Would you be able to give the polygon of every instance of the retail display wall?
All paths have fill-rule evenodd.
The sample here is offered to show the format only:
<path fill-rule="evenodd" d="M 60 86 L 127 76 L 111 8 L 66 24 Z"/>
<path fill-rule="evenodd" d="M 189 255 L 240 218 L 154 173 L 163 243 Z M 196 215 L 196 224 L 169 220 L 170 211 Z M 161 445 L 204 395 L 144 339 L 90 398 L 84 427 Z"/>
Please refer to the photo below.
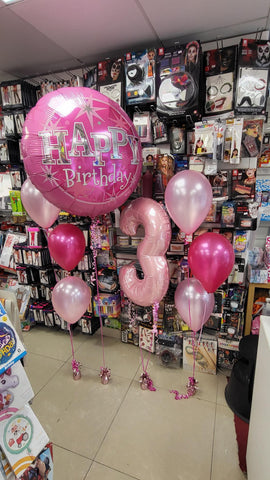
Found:
<path fill-rule="evenodd" d="M 126 202 L 109 213 L 99 216 L 99 239 L 97 262 L 97 280 L 95 276 L 91 232 L 92 218 L 61 212 L 56 223 L 73 222 L 83 231 L 86 242 L 85 255 L 71 274 L 84 280 L 91 290 L 91 301 L 86 312 L 73 328 L 80 328 L 84 333 L 93 334 L 99 327 L 99 314 L 105 326 L 121 330 L 121 341 L 136 345 L 157 354 L 163 366 L 190 368 L 190 331 L 176 308 L 174 296 L 178 284 L 191 276 L 188 255 L 190 245 L 201 233 L 212 232 L 222 234 L 232 243 L 235 255 L 235 264 L 228 278 L 215 293 L 215 304 L 213 312 L 204 326 L 201 338 L 201 358 L 198 354 L 197 369 L 215 374 L 217 368 L 232 368 L 240 340 L 244 333 L 245 311 L 248 283 L 268 283 L 267 255 L 262 259 L 262 251 L 256 246 L 255 237 L 259 222 L 268 221 L 269 193 L 267 174 L 270 163 L 268 114 L 267 109 L 270 55 L 268 40 L 242 39 L 239 45 L 202 51 L 199 40 L 165 49 L 147 48 L 139 52 L 127 52 L 125 56 L 101 61 L 87 69 L 82 76 L 57 73 L 58 79 L 63 75 L 64 80 L 19 81 L 1 83 L 2 109 L 0 133 L 2 240 L 1 264 L 4 283 L 11 285 L 28 299 L 21 313 L 21 319 L 26 330 L 41 322 L 49 327 L 67 329 L 67 324 L 54 310 L 51 303 L 52 290 L 56 282 L 69 274 L 51 259 L 47 245 L 47 233 L 27 216 L 20 198 L 20 189 L 26 177 L 20 147 L 24 117 L 41 97 L 63 87 L 82 86 L 97 90 L 114 101 L 126 111 L 134 125 L 142 146 L 142 174 L 136 188 Z M 203 173 L 210 183 L 213 197 L 212 205 L 204 221 L 194 234 L 186 235 L 171 219 L 172 237 L 166 256 L 169 267 L 170 281 L 167 293 L 159 304 L 157 334 L 153 329 L 153 309 L 133 304 L 120 290 L 119 269 L 131 261 L 135 261 L 138 278 L 144 278 L 135 250 L 145 233 L 142 226 L 131 237 L 120 230 L 119 218 L 129 202 L 139 197 L 152 198 L 166 209 L 164 197 L 168 183 L 173 176 L 185 169 Z M 265 246 L 262 238 L 260 247 Z"/>

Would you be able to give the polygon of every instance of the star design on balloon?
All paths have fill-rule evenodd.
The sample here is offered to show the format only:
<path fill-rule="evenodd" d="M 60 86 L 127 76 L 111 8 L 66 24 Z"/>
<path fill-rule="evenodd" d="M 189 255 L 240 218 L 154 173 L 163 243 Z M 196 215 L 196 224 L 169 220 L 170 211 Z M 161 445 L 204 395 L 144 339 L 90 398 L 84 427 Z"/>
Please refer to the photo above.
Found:
<path fill-rule="evenodd" d="M 44 183 L 47 181 L 51 183 L 52 185 L 57 186 L 59 185 L 59 182 L 57 178 L 57 172 L 52 172 L 52 165 L 47 165 L 43 167 L 42 170 L 41 176 L 44 177 Z"/>
<path fill-rule="evenodd" d="M 127 122 L 125 118 L 123 116 L 119 116 L 119 114 L 115 114 L 114 112 L 111 113 L 114 113 L 114 117 L 112 116 L 111 115 L 110 119 L 114 127 L 117 127 L 121 129 L 125 130 L 127 126 Z"/>
<path fill-rule="evenodd" d="M 57 128 L 60 121 L 61 121 L 61 117 L 60 116 L 57 120 L 48 116 L 47 120 L 44 126 L 44 130 L 46 131 L 48 130 L 52 130 L 52 131 Z"/>
<path fill-rule="evenodd" d="M 89 99 L 85 99 L 84 103 L 77 114 L 75 118 L 75 120 L 85 115 L 87 115 L 88 118 L 91 125 L 92 128 L 95 120 L 93 119 L 97 119 L 104 123 L 104 119 L 100 116 L 98 112 L 106 109 L 107 108 L 103 107 L 94 106 L 93 100 L 94 99 L 90 98 Z"/>

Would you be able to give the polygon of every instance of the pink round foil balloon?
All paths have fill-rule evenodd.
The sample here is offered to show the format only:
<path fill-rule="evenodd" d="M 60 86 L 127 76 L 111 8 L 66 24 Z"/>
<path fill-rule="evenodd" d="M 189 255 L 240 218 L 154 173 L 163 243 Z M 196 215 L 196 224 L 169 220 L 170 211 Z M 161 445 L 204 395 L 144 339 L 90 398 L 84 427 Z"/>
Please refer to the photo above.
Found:
<path fill-rule="evenodd" d="M 171 237 L 171 227 L 169 218 L 162 206 L 155 201 L 149 198 L 138 198 L 130 203 L 123 211 L 120 218 L 120 227 L 122 231 L 128 235 L 135 235 L 140 224 L 144 227 L 145 237 L 138 246 L 137 251 L 137 256 L 143 271 L 144 279 L 138 279 L 134 262 L 121 268 L 119 275 L 120 286 L 126 295 L 133 303 L 143 306 L 149 306 L 161 300 L 167 291 L 169 283 L 169 273 L 168 264 L 165 255 L 169 245 Z"/>
<path fill-rule="evenodd" d="M 89 286 L 79 277 L 68 276 L 58 282 L 55 286 L 52 292 L 52 303 L 55 310 L 58 315 L 70 324 L 77 322 L 82 316 L 88 308 L 91 298 L 91 294 Z"/>
<path fill-rule="evenodd" d="M 56 207 L 47 200 L 44 197 L 41 193 L 32 183 L 28 177 L 23 184 L 21 190 L 21 198 L 25 209 L 31 218 L 33 220 L 39 225 L 43 228 L 49 228 L 56 220 L 60 212 L 60 209 Z"/>
<path fill-rule="evenodd" d="M 84 87 L 66 87 L 50 93 L 41 98 L 28 114 L 23 127 L 22 146 L 22 152 L 25 168 L 32 182 L 45 197 L 49 201 L 58 207 L 72 214 L 94 217 L 101 214 L 108 213 L 124 203 L 136 187 L 140 178 L 142 163 L 141 147 L 137 132 L 129 117 L 119 105 L 104 95 L 92 89 Z"/>
<path fill-rule="evenodd" d="M 192 243 L 189 249 L 188 258 L 188 263 L 193 274 L 203 285 L 207 292 L 215 292 L 218 287 L 225 281 L 232 270 L 235 261 L 235 257 L 232 244 L 221 234 L 211 233 L 205 233 L 197 237 Z"/>
<path fill-rule="evenodd" d="M 179 283 L 175 292 L 175 305 L 181 317 L 190 328 L 192 330 L 197 333 L 206 322 L 213 311 L 215 299 L 214 301 L 214 293 L 207 293 L 200 281 L 195 278 L 190 278 Z"/>
<path fill-rule="evenodd" d="M 49 236 L 48 241 L 48 245 L 50 253 L 58 265 L 59 265 L 64 269 L 69 271 L 76 267 L 76 266 L 82 258 L 85 252 L 85 240 L 83 232 L 76 226 L 72 224 L 58 224 L 52 231 Z"/>
<path fill-rule="evenodd" d="M 209 212 L 212 202 L 212 188 L 209 182 L 205 176 L 199 172 L 190 170 L 183 170 L 174 175 L 169 182 L 165 191 L 165 202 L 169 215 L 178 227 L 187 234 L 193 233 L 201 224 Z"/>

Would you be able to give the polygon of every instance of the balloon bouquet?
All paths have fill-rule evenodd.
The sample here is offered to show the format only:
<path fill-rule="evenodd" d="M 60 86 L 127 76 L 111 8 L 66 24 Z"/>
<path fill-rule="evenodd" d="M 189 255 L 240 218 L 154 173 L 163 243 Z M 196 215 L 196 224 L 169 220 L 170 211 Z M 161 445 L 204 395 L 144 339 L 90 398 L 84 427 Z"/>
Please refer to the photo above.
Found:
<path fill-rule="evenodd" d="M 58 224 L 49 234 L 48 230 L 55 222 L 61 209 L 75 215 L 91 217 L 91 229 L 92 237 L 97 237 L 97 216 L 108 213 L 124 203 L 135 189 L 140 178 L 142 165 L 141 148 L 136 129 L 126 113 L 118 104 L 96 91 L 85 87 L 68 87 L 52 92 L 41 98 L 27 116 L 23 127 L 22 146 L 22 155 L 28 177 L 22 187 L 21 196 L 25 209 L 33 220 L 48 232 L 48 250 L 59 265 L 70 272 L 79 262 L 84 254 L 85 244 L 83 233 L 76 225 L 66 224 Z M 80 278 L 70 275 L 56 283 L 52 293 L 52 301 L 55 311 L 68 323 L 71 339 L 73 360 L 72 365 L 74 378 L 80 378 L 80 364 L 75 359 L 70 325 L 78 321 L 86 310 L 91 300 L 90 287 Z M 102 383 L 108 383 L 103 378 L 109 379 L 109 370 L 105 364 L 102 323 L 101 315 L 100 322 L 103 353 L 103 366 L 100 373 Z M 96 262 L 97 246 L 92 244 L 96 275 L 97 273 Z M 99 300 L 98 281 L 97 286 L 97 295 Z"/>
<path fill-rule="evenodd" d="M 212 313 L 214 306 L 214 292 L 226 279 L 232 270 L 234 263 L 234 254 L 232 245 L 223 235 L 215 233 L 204 233 L 196 238 L 190 245 L 188 255 L 188 263 L 194 278 L 189 278 L 179 283 L 175 292 L 175 305 L 181 317 L 193 332 L 193 372 L 188 381 L 186 394 L 181 394 L 176 390 L 172 390 L 176 399 L 188 398 L 196 393 L 196 382 L 194 377 L 195 363 L 195 333 L 200 331 Z M 204 175 L 196 171 L 185 170 L 176 174 L 169 182 L 165 192 L 165 203 L 170 216 L 178 227 L 186 234 L 193 234 L 205 219 L 210 209 L 212 202 L 212 191 L 210 183 Z"/>

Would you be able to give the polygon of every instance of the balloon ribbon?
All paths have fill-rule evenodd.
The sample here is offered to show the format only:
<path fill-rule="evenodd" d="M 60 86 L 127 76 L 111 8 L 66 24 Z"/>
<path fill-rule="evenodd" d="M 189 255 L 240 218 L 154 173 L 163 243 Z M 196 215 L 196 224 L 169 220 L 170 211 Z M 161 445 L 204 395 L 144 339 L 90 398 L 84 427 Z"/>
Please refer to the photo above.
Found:
<path fill-rule="evenodd" d="M 103 324 L 100 309 L 100 295 L 98 281 L 97 260 L 96 262 L 97 252 L 97 248 L 101 248 L 100 231 L 98 227 L 98 219 L 93 219 L 90 227 L 91 237 L 91 248 L 93 252 L 95 275 L 97 291 L 97 306 L 100 323 L 101 339 L 103 358 L 103 366 L 101 366 L 99 375 L 101 378 L 101 383 L 106 385 L 109 381 L 111 376 L 111 370 L 105 366 L 105 354 L 104 343 L 103 328 Z"/>
<path fill-rule="evenodd" d="M 81 372 L 80 370 L 81 364 L 75 359 L 74 352 L 73 338 L 70 324 L 68 324 L 68 327 L 70 336 L 72 352 L 72 363 L 73 377 L 76 381 L 77 380 L 81 378 Z"/>
<path fill-rule="evenodd" d="M 150 355 L 150 350 L 152 350 L 153 343 L 153 339 L 158 332 L 157 329 L 158 314 L 159 304 L 158 302 L 155 302 L 153 306 L 153 326 L 152 333 L 148 355 L 148 359 L 146 363 L 146 367 L 144 364 L 144 360 L 141 346 L 140 349 L 141 359 L 143 372 L 140 377 L 140 383 L 141 389 L 145 390 L 148 389 L 151 391 L 156 391 L 156 388 L 155 388 L 152 380 L 149 375 L 147 371 Z"/>

